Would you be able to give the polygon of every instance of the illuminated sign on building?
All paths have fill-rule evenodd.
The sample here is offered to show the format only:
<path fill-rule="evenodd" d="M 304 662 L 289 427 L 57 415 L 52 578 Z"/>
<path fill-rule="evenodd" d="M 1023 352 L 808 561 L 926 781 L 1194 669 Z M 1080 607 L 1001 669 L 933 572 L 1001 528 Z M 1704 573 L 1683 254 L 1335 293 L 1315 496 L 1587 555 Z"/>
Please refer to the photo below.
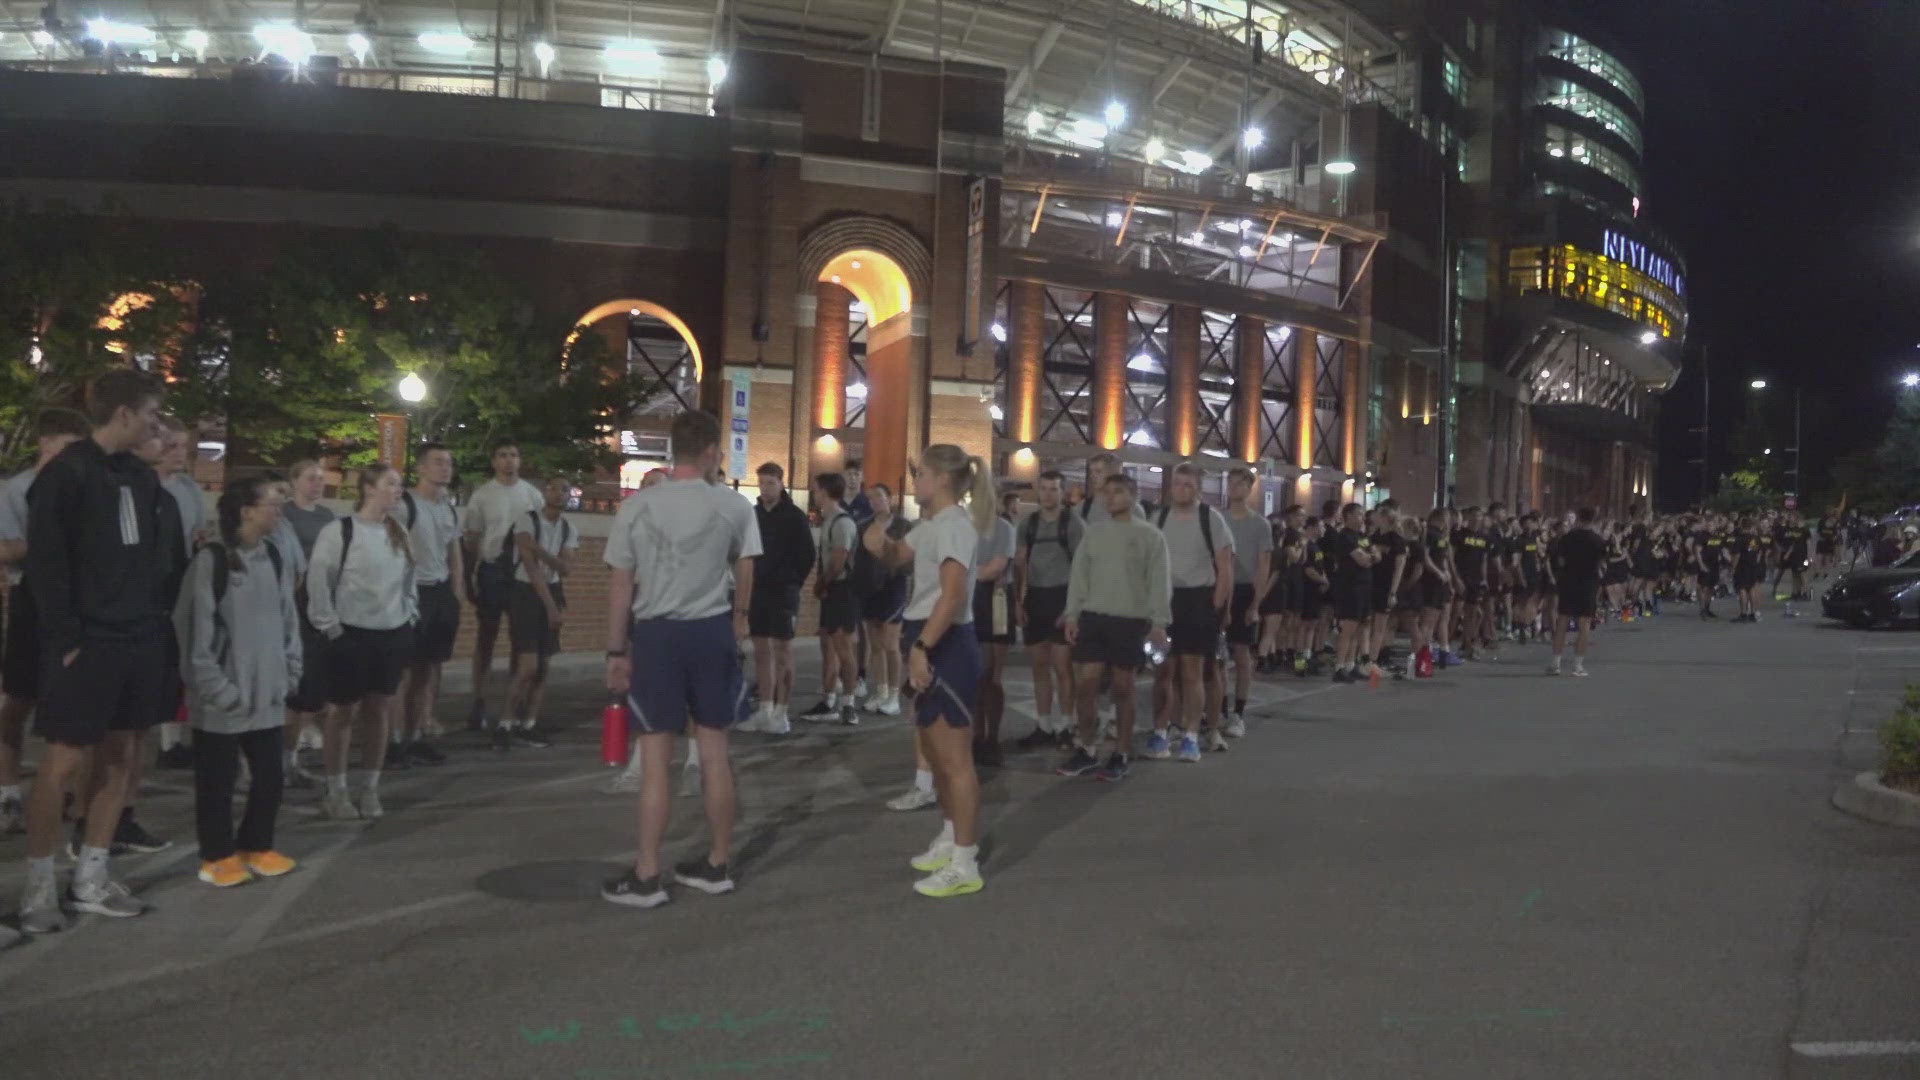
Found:
<path fill-rule="evenodd" d="M 1671 262 L 1653 251 L 1650 247 L 1613 230 L 1605 230 L 1603 236 L 1603 253 L 1605 257 L 1623 263 L 1663 284 L 1678 296 L 1685 297 L 1684 278 L 1675 269 Z"/>

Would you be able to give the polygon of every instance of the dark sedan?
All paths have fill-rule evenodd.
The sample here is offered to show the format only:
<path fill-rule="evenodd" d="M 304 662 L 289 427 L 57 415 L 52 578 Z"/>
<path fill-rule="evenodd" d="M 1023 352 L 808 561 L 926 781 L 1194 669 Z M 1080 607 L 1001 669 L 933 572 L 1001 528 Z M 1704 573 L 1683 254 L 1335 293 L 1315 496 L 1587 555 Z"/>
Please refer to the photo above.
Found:
<path fill-rule="evenodd" d="M 1920 550 L 1908 554 L 1890 566 L 1851 572 L 1839 579 L 1822 597 L 1822 609 L 1825 616 L 1863 629 L 1900 622 L 1920 622 Z"/>

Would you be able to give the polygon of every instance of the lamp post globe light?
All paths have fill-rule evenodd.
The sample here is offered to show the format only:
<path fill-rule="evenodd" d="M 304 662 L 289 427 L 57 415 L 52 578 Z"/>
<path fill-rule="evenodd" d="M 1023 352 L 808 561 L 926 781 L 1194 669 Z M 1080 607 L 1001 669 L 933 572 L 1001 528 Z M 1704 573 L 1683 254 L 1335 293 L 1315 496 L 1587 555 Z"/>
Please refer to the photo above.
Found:
<path fill-rule="evenodd" d="M 410 372 L 399 381 L 398 388 L 398 393 L 401 399 L 409 404 L 417 404 L 423 401 L 427 394 L 427 385 L 416 373 Z"/>
<path fill-rule="evenodd" d="M 1902 387 L 1911 389 L 1912 388 L 1920 387 L 1920 372 L 1910 372 L 1902 376 L 1900 382 Z"/>

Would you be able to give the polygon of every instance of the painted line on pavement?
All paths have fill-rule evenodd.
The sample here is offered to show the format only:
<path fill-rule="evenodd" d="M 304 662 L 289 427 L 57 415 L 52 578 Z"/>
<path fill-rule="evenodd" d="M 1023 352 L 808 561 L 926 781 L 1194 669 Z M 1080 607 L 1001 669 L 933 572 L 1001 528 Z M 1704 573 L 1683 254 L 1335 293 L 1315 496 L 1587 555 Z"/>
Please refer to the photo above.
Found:
<path fill-rule="evenodd" d="M 227 954 L 241 954 L 249 951 L 258 944 L 293 905 L 317 883 L 329 864 L 362 834 L 352 833 L 341 837 L 318 852 L 301 860 L 299 866 L 289 879 L 277 882 L 271 892 L 271 897 L 246 917 L 219 950 Z"/>
<path fill-rule="evenodd" d="M 1803 1056 L 1817 1058 L 1862 1057 L 1877 1056 L 1920 1056 L 1920 1040 L 1880 1040 L 1876 1041 L 1820 1042 L 1791 1044 L 1793 1051 Z"/>

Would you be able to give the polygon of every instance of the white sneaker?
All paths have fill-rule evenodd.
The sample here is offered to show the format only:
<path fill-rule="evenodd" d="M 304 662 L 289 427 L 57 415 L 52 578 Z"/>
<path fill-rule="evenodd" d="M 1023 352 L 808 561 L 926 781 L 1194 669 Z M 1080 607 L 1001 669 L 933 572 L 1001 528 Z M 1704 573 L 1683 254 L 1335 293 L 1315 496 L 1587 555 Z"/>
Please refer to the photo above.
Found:
<path fill-rule="evenodd" d="M 855 701 L 859 701 L 865 699 L 868 695 L 868 684 L 865 678 L 860 678 L 856 685 L 853 696 Z"/>
<path fill-rule="evenodd" d="M 362 793 L 358 802 L 358 808 L 361 817 L 367 820 L 378 820 L 384 816 L 384 808 L 377 790 L 369 790 Z"/>
<path fill-rule="evenodd" d="M 783 710 L 775 710 L 768 713 L 761 723 L 758 729 L 761 733 L 772 735 L 786 735 L 791 733 L 792 729 L 791 720 Z"/>
<path fill-rule="evenodd" d="M 605 794 L 638 794 L 642 788 L 642 778 L 639 773 L 623 773 L 601 786 L 600 791 Z"/>
<path fill-rule="evenodd" d="M 886 808 L 895 811 L 913 811 L 937 804 L 938 798 L 936 792 L 930 789 L 925 790 L 915 787 L 886 802 Z"/>
<path fill-rule="evenodd" d="M 1225 733 L 1228 737 L 1237 738 L 1244 737 L 1246 730 L 1244 716 L 1237 713 L 1230 716 L 1224 728 Z"/>
<path fill-rule="evenodd" d="M 932 873 L 950 864 L 952 860 L 955 845 L 951 839 L 944 836 L 937 838 L 925 852 L 909 861 L 912 868 L 923 873 Z"/>
<path fill-rule="evenodd" d="M 1206 749 L 1210 752 L 1221 752 L 1229 750 L 1230 746 L 1219 729 L 1215 728 L 1209 731 Z"/>
<path fill-rule="evenodd" d="M 61 907 L 58 886 L 52 877 L 36 885 L 29 885 L 23 897 L 19 910 L 20 929 L 26 933 L 36 935 L 58 932 L 65 929 L 67 921 Z"/>
<path fill-rule="evenodd" d="M 980 891 L 984 883 L 976 866 L 963 867 L 950 861 L 927 877 L 915 883 L 914 890 L 922 895 L 937 898 L 944 898 L 965 895 Z"/>
<path fill-rule="evenodd" d="M 1548 676 L 1560 676 L 1562 673 L 1562 662 L 1559 657 L 1555 657 L 1547 665 L 1545 672 Z"/>
<path fill-rule="evenodd" d="M 109 879 L 92 885 L 73 884 L 68 891 L 68 906 L 76 911 L 116 918 L 136 917 L 148 911 L 148 905 L 136 897 L 124 883 Z"/>
<path fill-rule="evenodd" d="M 902 710 L 898 690 L 887 692 L 874 710 L 881 715 L 891 717 L 896 717 L 900 715 Z"/>
<path fill-rule="evenodd" d="M 321 804 L 321 816 L 333 821 L 354 822 L 361 820 L 360 812 L 351 799 L 343 792 L 328 791 Z"/>
<path fill-rule="evenodd" d="M 1572 665 L 1571 675 L 1577 677 L 1586 677 L 1589 673 L 1585 668 L 1582 660 L 1576 659 Z"/>
<path fill-rule="evenodd" d="M 763 705 L 755 709 L 747 719 L 740 721 L 733 726 L 732 730 L 737 733 L 760 733 L 766 730 L 764 726 L 768 713 L 768 706 Z"/>

